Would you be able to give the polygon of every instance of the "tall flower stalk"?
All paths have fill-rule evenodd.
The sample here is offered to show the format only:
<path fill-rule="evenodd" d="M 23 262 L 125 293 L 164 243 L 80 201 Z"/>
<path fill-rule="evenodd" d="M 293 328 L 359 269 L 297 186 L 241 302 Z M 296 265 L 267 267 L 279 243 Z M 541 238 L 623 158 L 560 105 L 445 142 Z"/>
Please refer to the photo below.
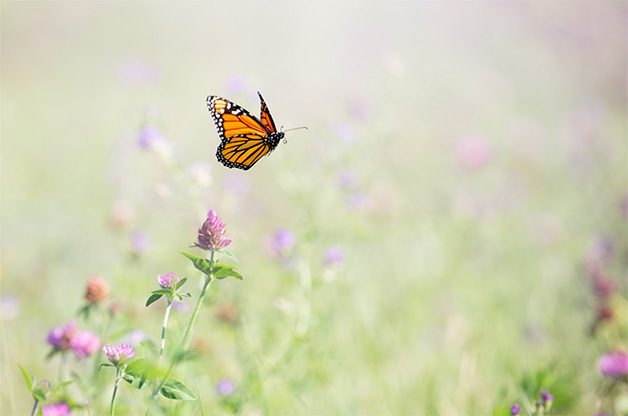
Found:
<path fill-rule="evenodd" d="M 107 345 L 103 347 L 103 352 L 111 364 L 102 364 L 106 366 L 111 366 L 116 368 L 116 372 L 114 380 L 114 386 L 110 405 L 109 416 L 114 416 L 115 412 L 115 407 L 119 385 L 119 383 L 124 377 L 128 361 L 136 354 L 132 346 L 127 344 L 121 344 L 115 346 Z"/>
<path fill-rule="evenodd" d="M 192 335 L 201 307 L 204 303 L 210 284 L 215 280 L 232 276 L 241 279 L 241 275 L 236 271 L 234 266 L 230 266 L 219 264 L 215 257 L 217 251 L 228 246 L 232 242 L 225 237 L 226 233 L 226 227 L 213 209 L 208 212 L 207 218 L 198 231 L 197 240 L 194 246 L 209 252 L 209 258 L 201 258 L 187 253 L 183 253 L 192 263 L 194 267 L 203 273 L 204 282 L 201 291 L 178 348 L 178 352 L 174 357 L 168 369 L 151 395 L 151 401 L 155 400 L 168 381 L 170 375 L 185 354 L 190 342 Z M 171 302 L 169 302 L 162 330 L 162 351 L 163 351 L 165 328 Z M 152 297 L 160 295 L 160 291 L 154 291 Z M 149 407 L 147 413 L 151 412 Z M 180 282 L 177 287 L 181 286 Z"/>

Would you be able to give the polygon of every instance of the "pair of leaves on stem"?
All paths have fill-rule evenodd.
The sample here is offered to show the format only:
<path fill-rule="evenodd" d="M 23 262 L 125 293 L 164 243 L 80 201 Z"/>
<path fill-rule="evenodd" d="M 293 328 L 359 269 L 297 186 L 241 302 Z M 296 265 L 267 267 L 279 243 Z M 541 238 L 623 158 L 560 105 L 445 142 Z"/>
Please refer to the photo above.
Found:
<path fill-rule="evenodd" d="M 183 252 L 182 254 L 191 261 L 195 268 L 211 278 L 222 279 L 229 277 L 233 277 L 242 280 L 243 278 L 241 274 L 237 271 L 237 267 L 233 265 L 220 264 L 216 261 L 212 261 L 208 259 L 201 258 L 188 253 Z"/>
<path fill-rule="evenodd" d="M 157 383 L 164 377 L 165 371 L 152 364 L 143 358 L 130 361 L 124 370 L 123 380 L 139 390 L 147 385 L 147 381 Z M 164 397 L 173 400 L 196 400 L 197 398 L 193 391 L 182 382 L 175 379 L 169 378 L 164 382 L 160 392 Z M 106 363 L 100 365 L 103 367 L 115 367 L 114 365 Z M 175 357 L 175 359 L 182 360 L 190 358 L 186 356 L 179 358 Z"/>

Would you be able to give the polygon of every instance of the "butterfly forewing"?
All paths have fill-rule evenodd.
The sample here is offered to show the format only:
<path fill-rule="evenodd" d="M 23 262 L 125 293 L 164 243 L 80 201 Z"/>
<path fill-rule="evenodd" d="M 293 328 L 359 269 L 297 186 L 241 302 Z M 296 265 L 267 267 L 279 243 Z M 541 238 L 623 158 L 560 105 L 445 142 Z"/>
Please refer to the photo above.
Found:
<path fill-rule="evenodd" d="M 275 133 L 277 130 L 274 121 L 264 100 L 261 93 L 257 92 L 261 102 L 261 113 L 260 118 L 261 122 L 267 130 L 271 133 Z"/>

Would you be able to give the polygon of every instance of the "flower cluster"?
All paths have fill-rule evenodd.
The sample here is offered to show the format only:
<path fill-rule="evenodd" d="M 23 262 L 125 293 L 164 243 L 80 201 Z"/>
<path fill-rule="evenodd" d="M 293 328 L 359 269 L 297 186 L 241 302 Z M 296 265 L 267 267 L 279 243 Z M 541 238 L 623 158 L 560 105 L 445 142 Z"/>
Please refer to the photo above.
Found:
<path fill-rule="evenodd" d="M 89 331 L 80 331 L 75 323 L 72 320 L 61 327 L 56 327 L 49 331 L 47 339 L 48 344 L 52 347 L 54 352 L 72 350 L 77 358 L 84 358 L 90 356 L 98 350 L 100 342 L 97 336 L 93 333 Z"/>
<path fill-rule="evenodd" d="M 71 342 L 74 337 L 78 332 L 78 327 L 74 321 L 70 321 L 61 327 L 56 327 L 50 330 L 48 334 L 47 339 L 48 344 L 52 346 L 54 350 L 65 351 L 71 349 Z"/>
<path fill-rule="evenodd" d="M 204 250 L 212 251 L 227 247 L 232 241 L 226 238 L 225 239 L 226 229 L 224 224 L 216 214 L 215 210 L 211 209 L 208 214 L 207 218 L 198 231 L 197 241 L 194 245 Z"/>
<path fill-rule="evenodd" d="M 536 416 L 548 415 L 551 409 L 552 405 L 554 399 L 552 394 L 546 389 L 541 389 L 539 393 L 540 399 L 537 401 L 534 409 L 528 409 L 528 414 Z M 521 411 L 521 407 L 518 402 L 514 402 L 510 408 L 510 415 L 515 416 L 520 415 Z"/>
<path fill-rule="evenodd" d="M 132 358 L 135 354 L 134 348 L 128 344 L 122 344 L 118 345 L 105 345 L 102 350 L 109 361 L 114 365 L 118 365 Z"/>

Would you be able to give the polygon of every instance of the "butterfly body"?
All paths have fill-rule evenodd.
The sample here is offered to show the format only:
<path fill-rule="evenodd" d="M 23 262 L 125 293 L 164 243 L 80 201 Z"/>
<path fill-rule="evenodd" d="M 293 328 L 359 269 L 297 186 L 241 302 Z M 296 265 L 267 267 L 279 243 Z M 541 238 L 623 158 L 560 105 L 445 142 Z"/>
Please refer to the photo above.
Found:
<path fill-rule="evenodd" d="M 270 154 L 284 137 L 284 132 L 278 131 L 262 96 L 258 93 L 261 103 L 261 116 L 257 118 L 242 107 L 222 97 L 212 96 L 207 96 L 207 105 L 214 121 L 221 141 L 216 153 L 217 159 L 226 167 L 248 170 L 264 156 Z"/>

